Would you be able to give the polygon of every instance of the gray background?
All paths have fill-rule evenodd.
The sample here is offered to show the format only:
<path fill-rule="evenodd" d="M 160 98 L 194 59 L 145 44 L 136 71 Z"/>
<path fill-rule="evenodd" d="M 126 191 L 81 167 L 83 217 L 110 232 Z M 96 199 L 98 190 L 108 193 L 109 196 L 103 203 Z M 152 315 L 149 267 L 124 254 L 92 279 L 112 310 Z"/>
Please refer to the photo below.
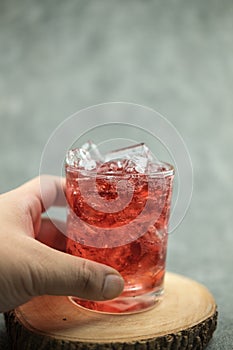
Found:
<path fill-rule="evenodd" d="M 183 222 L 170 237 L 168 257 L 168 269 L 188 276 L 206 285 L 213 294 L 218 304 L 219 314 L 218 328 L 207 350 L 232 349 L 233 339 L 233 310 L 232 251 L 233 239 L 231 223 L 232 213 L 232 177 L 233 169 L 231 160 L 233 140 L 233 1 L 201 0 L 141 1 L 137 0 L 113 1 L 106 0 L 92 1 L 6 1 L 0 0 L 0 157 L 1 163 L 0 192 L 7 191 L 38 174 L 41 155 L 44 145 L 54 128 L 69 115 L 85 107 L 98 103 L 110 101 L 127 101 L 149 106 L 157 110 L 169 119 L 183 136 L 191 156 L 194 169 L 194 190 L 190 208 Z M 0 318 L 0 348 L 7 349 L 7 342 L 2 318 Z"/>

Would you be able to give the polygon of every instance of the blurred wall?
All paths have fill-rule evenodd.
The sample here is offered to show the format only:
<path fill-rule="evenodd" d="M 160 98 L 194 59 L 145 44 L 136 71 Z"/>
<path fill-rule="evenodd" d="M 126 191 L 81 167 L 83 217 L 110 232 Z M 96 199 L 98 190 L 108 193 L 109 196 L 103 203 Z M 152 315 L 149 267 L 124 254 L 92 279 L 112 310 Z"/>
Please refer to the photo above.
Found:
<path fill-rule="evenodd" d="M 227 291 L 232 289 L 232 281 L 227 278 L 228 272 L 222 267 L 232 264 L 231 254 L 233 241 L 230 223 L 232 214 L 232 192 L 233 102 L 233 4 L 231 0 L 211 0 L 129 1 L 33 1 L 29 0 L 15 1 L 0 0 L 0 156 L 1 162 L 0 191 L 4 192 L 38 174 L 42 150 L 53 129 L 68 116 L 80 109 L 94 104 L 111 101 L 128 101 L 154 108 L 170 120 L 182 135 L 190 152 L 194 169 L 194 192 L 189 212 L 175 234 L 170 237 L 169 269 L 185 273 L 202 281 L 213 290 L 219 301 L 223 300 L 221 285 L 225 286 L 225 301 L 231 295 Z M 223 311 L 228 315 L 227 305 Z"/>
<path fill-rule="evenodd" d="M 232 92 L 233 69 L 232 54 L 233 6 L 231 1 L 167 1 L 126 1 L 122 2 L 104 1 L 24 1 L 0 1 L 0 74 L 1 162 L 2 166 L 0 190 L 4 191 L 19 184 L 38 173 L 38 164 L 43 147 L 54 128 L 69 115 L 84 107 L 107 101 L 129 101 L 149 106 L 159 111 L 173 123 L 184 137 L 191 154 L 198 179 L 210 176 L 224 185 L 230 171 L 231 132 L 232 124 L 231 120 L 233 107 Z"/>

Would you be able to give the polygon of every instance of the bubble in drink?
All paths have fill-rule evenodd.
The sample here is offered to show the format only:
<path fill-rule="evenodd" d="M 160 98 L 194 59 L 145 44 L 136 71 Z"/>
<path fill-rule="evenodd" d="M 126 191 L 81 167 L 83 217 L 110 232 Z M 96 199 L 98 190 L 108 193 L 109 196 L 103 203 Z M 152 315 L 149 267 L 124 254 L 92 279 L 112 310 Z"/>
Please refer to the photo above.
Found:
<path fill-rule="evenodd" d="M 140 144 L 111 152 L 101 157 L 105 161 L 96 161 L 96 168 L 83 170 L 82 160 L 75 162 L 66 161 L 66 193 L 69 209 L 67 224 L 67 242 L 66 251 L 73 255 L 105 264 L 117 269 L 123 277 L 125 282 L 124 292 L 117 298 L 111 301 L 98 302 L 75 298 L 72 299 L 80 305 L 93 310 L 114 313 L 136 312 L 152 307 L 163 290 L 167 244 L 167 234 L 172 190 L 173 172 L 173 167 L 168 164 L 159 162 L 154 158 L 146 145 Z M 153 173 L 147 170 L 153 168 Z M 93 180 L 95 185 L 95 190 L 93 190 Z M 80 155 L 80 150 L 76 153 Z"/>

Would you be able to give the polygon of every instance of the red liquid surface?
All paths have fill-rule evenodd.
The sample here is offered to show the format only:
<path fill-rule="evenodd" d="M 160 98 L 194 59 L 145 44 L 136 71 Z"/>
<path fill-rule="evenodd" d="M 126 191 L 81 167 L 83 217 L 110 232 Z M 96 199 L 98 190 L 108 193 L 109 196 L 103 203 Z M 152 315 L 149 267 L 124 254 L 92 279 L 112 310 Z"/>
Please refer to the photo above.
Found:
<path fill-rule="evenodd" d="M 135 169 L 129 173 L 117 172 L 117 162 L 105 163 L 104 168 L 99 168 L 96 179 L 92 175 L 83 173 L 76 168 L 66 167 L 66 174 L 67 183 L 66 192 L 69 209 L 67 224 L 67 244 L 66 251 L 70 254 L 99 262 L 110 266 L 118 270 L 125 280 L 125 288 L 120 297 L 108 302 L 96 302 L 73 298 L 78 304 L 91 309 L 106 312 L 126 312 L 137 311 L 148 307 L 142 296 L 158 294 L 162 291 L 165 269 L 167 242 L 167 229 L 169 216 L 173 175 L 165 176 L 161 175 L 155 176 L 149 176 L 138 173 Z M 114 212 L 110 210 L 103 210 L 103 208 L 109 209 L 109 203 L 114 203 Z M 130 192 L 130 201 L 123 206 L 124 200 L 128 198 Z M 114 173 L 106 172 L 114 166 Z M 98 201 L 101 202 L 102 207 L 98 209 Z M 93 192 L 93 182 L 96 187 Z"/>

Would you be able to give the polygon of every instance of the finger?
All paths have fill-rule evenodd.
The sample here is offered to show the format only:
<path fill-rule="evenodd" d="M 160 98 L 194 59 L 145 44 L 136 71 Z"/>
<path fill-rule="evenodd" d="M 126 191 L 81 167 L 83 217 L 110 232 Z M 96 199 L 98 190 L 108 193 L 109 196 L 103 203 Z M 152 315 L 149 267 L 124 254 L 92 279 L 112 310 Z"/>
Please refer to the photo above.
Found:
<path fill-rule="evenodd" d="M 16 191 L 20 192 L 24 197 L 28 197 L 32 198 L 33 203 L 33 198 L 39 202 L 41 206 L 41 213 L 47 209 L 51 206 L 62 206 L 66 205 L 65 190 L 65 179 L 60 177 L 47 175 L 43 175 L 35 178 L 16 189 Z"/>
<path fill-rule="evenodd" d="M 123 279 L 117 271 L 108 266 L 60 252 L 34 241 L 40 245 L 39 252 L 41 256 L 39 265 L 37 264 L 33 265 L 33 277 L 34 295 L 42 295 L 46 294 L 51 295 L 71 295 L 92 300 L 103 300 L 115 298 L 117 296 L 122 292 L 124 284 Z"/>
<path fill-rule="evenodd" d="M 64 252 L 65 252 L 66 246 L 66 242 L 67 238 L 64 234 L 66 225 L 65 222 L 60 221 L 53 219 L 53 221 L 52 221 L 48 218 L 43 218 L 41 222 L 40 230 L 39 231 L 35 238 L 42 243 L 46 244 L 48 246 Z"/>
<path fill-rule="evenodd" d="M 28 217 L 32 219 L 27 226 L 29 236 L 33 234 L 30 231 L 33 224 L 33 231 L 37 234 L 40 229 L 40 223 L 41 213 L 48 209 L 51 206 L 61 206 L 66 205 L 65 190 L 65 179 L 59 177 L 47 175 L 42 175 L 42 176 L 35 178 L 9 193 L 8 196 L 12 203 L 16 203 L 17 202 L 21 209 L 24 214 L 24 218 Z"/>

